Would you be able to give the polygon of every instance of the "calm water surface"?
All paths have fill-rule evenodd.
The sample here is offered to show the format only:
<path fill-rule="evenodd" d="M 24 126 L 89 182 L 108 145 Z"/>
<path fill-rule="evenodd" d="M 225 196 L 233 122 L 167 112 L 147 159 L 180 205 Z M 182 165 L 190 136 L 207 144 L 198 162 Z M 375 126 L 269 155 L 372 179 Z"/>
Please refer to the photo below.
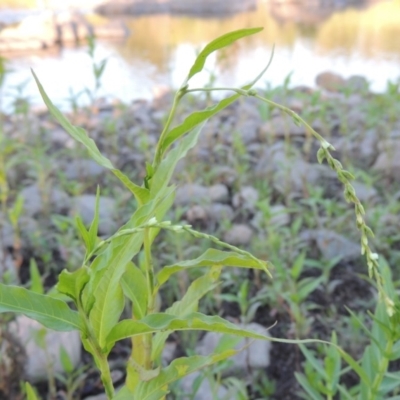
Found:
<path fill-rule="evenodd" d="M 364 9 L 350 8 L 311 18 L 309 13 L 301 14 L 301 10 L 285 9 L 271 10 L 268 1 L 261 1 L 257 11 L 237 15 L 224 19 L 204 19 L 161 15 L 127 19 L 126 22 L 131 31 L 131 36 L 123 42 L 117 43 L 97 42 L 96 60 L 108 59 L 99 95 L 120 99 L 127 102 L 139 98 L 151 98 L 166 87 L 176 87 L 181 84 L 197 52 L 210 40 L 228 31 L 246 27 L 264 26 L 263 32 L 235 44 L 226 50 L 212 55 L 206 65 L 206 71 L 198 76 L 192 86 L 204 85 L 216 78 L 215 85 L 232 86 L 244 84 L 257 74 L 268 61 L 274 43 L 275 53 L 273 62 L 260 86 L 281 84 L 287 76 L 291 73 L 291 85 L 314 85 L 315 75 L 326 70 L 336 71 L 346 77 L 359 73 L 368 79 L 373 91 L 384 91 L 388 80 L 400 79 L 400 0 L 378 2 Z M 86 47 L 65 49 L 55 54 L 22 56 L 10 59 L 8 68 L 13 71 L 8 74 L 2 96 L 2 107 L 10 110 L 10 102 L 19 90 L 35 104 L 42 104 L 28 69 L 33 68 L 50 96 L 59 105 L 67 109 L 73 97 L 83 104 L 88 101 L 82 90 L 94 85 L 90 59 Z"/>

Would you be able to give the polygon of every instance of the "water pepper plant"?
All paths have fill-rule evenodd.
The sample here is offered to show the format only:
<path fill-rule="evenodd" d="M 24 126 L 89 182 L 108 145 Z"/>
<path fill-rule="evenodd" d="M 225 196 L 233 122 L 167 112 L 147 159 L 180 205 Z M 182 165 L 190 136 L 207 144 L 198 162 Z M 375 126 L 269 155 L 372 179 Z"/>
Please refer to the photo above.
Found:
<path fill-rule="evenodd" d="M 331 154 L 333 147 L 299 116 L 291 110 L 259 95 L 253 87 L 266 71 L 272 59 L 254 80 L 241 88 L 189 88 L 190 80 L 202 70 L 208 55 L 244 37 L 258 33 L 262 27 L 235 31 L 222 36 L 209 43 L 198 55 L 185 80 L 175 95 L 170 113 L 156 147 L 154 160 L 146 164 L 147 174 L 143 182 L 135 183 L 102 154 L 84 129 L 72 125 L 50 100 L 36 75 L 33 74 L 42 97 L 51 114 L 71 136 L 85 147 L 92 158 L 99 164 L 112 172 L 135 198 L 138 207 L 128 221 L 111 236 L 101 240 L 98 236 L 99 212 L 99 189 L 94 218 L 89 227 L 85 226 L 80 218 L 76 217 L 76 225 L 84 243 L 86 251 L 82 264 L 73 272 L 61 271 L 56 288 L 59 293 L 68 296 L 69 302 L 47 295 L 39 294 L 21 287 L 0 284 L 0 311 L 21 313 L 39 322 L 48 328 L 60 331 L 78 330 L 84 347 L 92 356 L 100 372 L 107 398 L 118 400 L 164 400 L 172 383 L 193 372 L 225 360 L 238 352 L 235 348 L 220 349 L 207 356 L 194 356 L 177 358 L 164 368 L 161 364 L 161 354 L 168 336 L 174 331 L 195 330 L 210 331 L 256 339 L 305 344 L 316 340 L 288 340 L 274 338 L 251 331 L 217 316 L 211 316 L 198 312 L 198 301 L 217 286 L 222 267 L 235 267 L 257 269 L 272 277 L 273 266 L 266 260 L 262 260 L 213 236 L 196 231 L 189 225 L 176 224 L 163 218 L 174 203 L 175 186 L 170 183 L 176 165 L 197 143 L 202 129 L 207 120 L 243 96 L 252 96 L 287 113 L 298 124 L 302 124 L 320 143 L 318 162 L 326 160 L 344 186 L 346 200 L 354 204 L 357 224 L 361 232 L 362 252 L 366 254 L 370 275 L 376 279 L 381 304 L 387 318 L 392 319 L 396 313 L 394 295 L 385 290 L 377 255 L 369 248 L 368 239 L 372 234 L 364 219 L 364 210 L 350 182 L 354 178 Z M 216 245 L 195 259 L 180 261 L 156 270 L 153 262 L 152 247 L 155 239 L 161 230 L 168 230 L 178 234 L 185 232 L 201 239 L 206 239 Z M 160 289 L 178 271 L 204 267 L 204 274 L 193 281 L 181 299 L 162 312 L 156 311 L 156 300 Z M 192 113 L 181 123 L 171 128 L 177 107 L 187 93 L 214 90 L 232 91 L 232 95 L 220 101 L 214 106 Z M 125 385 L 116 394 L 111 377 L 108 356 L 116 342 L 128 338 L 132 340 L 132 351 L 128 362 Z M 361 367 L 333 342 L 332 346 L 361 374 Z M 126 305 L 132 312 L 131 318 L 120 320 Z M 28 398 L 34 400 L 36 395 L 28 383 L 26 389 Z M 133 262 L 141 251 L 144 261 L 137 264 Z"/>

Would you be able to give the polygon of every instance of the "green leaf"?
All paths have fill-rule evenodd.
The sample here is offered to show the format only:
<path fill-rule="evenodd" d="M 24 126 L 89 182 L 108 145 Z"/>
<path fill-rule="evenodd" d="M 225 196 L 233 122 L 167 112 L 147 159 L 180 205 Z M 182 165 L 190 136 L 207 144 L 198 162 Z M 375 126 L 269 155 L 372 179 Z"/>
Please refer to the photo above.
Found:
<path fill-rule="evenodd" d="M 96 198 L 94 214 L 93 220 L 90 226 L 88 233 L 89 245 L 88 252 L 91 252 L 94 248 L 96 244 L 97 240 L 98 229 L 99 221 L 99 209 L 100 189 L 98 185 L 96 193 Z"/>
<path fill-rule="evenodd" d="M 243 29 L 231 32 L 223 35 L 210 42 L 200 53 L 197 57 L 192 67 L 191 68 L 186 81 L 184 85 L 195 75 L 203 69 L 206 60 L 209 55 L 214 52 L 229 45 L 242 38 L 248 36 L 252 35 L 259 32 L 263 30 L 263 28 L 251 28 L 249 29 Z"/>
<path fill-rule="evenodd" d="M 147 305 L 148 299 L 147 286 L 146 279 L 142 271 L 136 266 L 132 263 L 129 263 L 123 276 L 121 280 L 121 285 L 124 293 L 132 302 L 133 314 L 136 319 L 142 319 L 146 314 Z"/>
<path fill-rule="evenodd" d="M 146 202 L 149 194 L 148 190 L 137 185 L 130 181 L 129 178 L 113 166 L 109 159 L 108 159 L 101 154 L 93 139 L 91 139 L 83 128 L 72 125 L 68 120 L 51 101 L 33 70 L 32 73 L 44 102 L 52 115 L 66 131 L 69 134 L 77 141 L 85 146 L 92 158 L 100 165 L 112 171 L 120 180 L 134 195 L 139 203 L 142 204 Z"/>
<path fill-rule="evenodd" d="M 36 394 L 36 393 L 30 384 L 31 383 L 25 382 L 25 388 L 27 396 L 27 400 L 39 400 L 39 399 Z"/>
<path fill-rule="evenodd" d="M 77 229 L 83 240 L 85 244 L 86 249 L 86 253 L 89 253 L 90 251 L 90 244 L 89 233 L 84 224 L 81 217 L 78 215 L 76 215 L 75 218 L 75 224 Z"/>
<path fill-rule="evenodd" d="M 172 306 L 165 310 L 165 313 L 179 317 L 183 317 L 198 310 L 198 306 L 199 300 L 205 296 L 210 291 L 214 289 L 217 285 L 217 281 L 219 277 L 221 269 L 220 267 L 215 267 L 205 275 L 192 282 L 187 291 L 181 300 L 174 303 Z M 165 342 L 172 331 L 166 331 L 164 332 L 160 332 L 155 335 L 153 341 L 153 346 L 152 359 L 155 360 L 161 355 Z"/>
<path fill-rule="evenodd" d="M 90 278 L 89 272 L 87 267 L 83 266 L 72 273 L 64 269 L 60 274 L 58 283 L 56 287 L 59 292 L 64 294 L 70 297 L 76 302 L 80 301 L 80 297 L 81 293 L 85 286 L 88 282 Z"/>
<path fill-rule="evenodd" d="M 327 379 L 327 376 L 325 371 L 320 361 L 315 358 L 311 351 L 308 350 L 304 345 L 300 344 L 299 346 L 302 352 L 306 359 L 312 366 L 315 371 L 325 380 Z"/>
<path fill-rule="evenodd" d="M 306 377 L 302 374 L 295 372 L 295 376 L 297 380 L 310 397 L 310 400 L 325 400 L 309 382 Z"/>
<path fill-rule="evenodd" d="M 204 122 L 237 100 L 242 95 L 236 94 L 222 100 L 217 104 L 204 110 L 194 112 L 187 117 L 185 119 L 182 124 L 175 127 L 169 132 L 161 146 L 163 152 L 174 142 L 185 134 Z"/>
<path fill-rule="evenodd" d="M 304 252 L 302 252 L 296 259 L 293 264 L 292 268 L 290 270 L 290 274 L 293 279 L 296 280 L 298 279 L 302 271 L 304 264 L 306 253 Z"/>
<path fill-rule="evenodd" d="M 297 284 L 296 293 L 300 302 L 307 298 L 309 294 L 310 294 L 320 285 L 324 278 L 322 275 L 321 277 L 317 278 L 305 278 L 303 279 Z"/>
<path fill-rule="evenodd" d="M 157 275 L 157 281 L 159 286 L 165 283 L 171 275 L 182 270 L 199 267 L 224 266 L 258 269 L 263 270 L 260 263 L 246 256 L 232 252 L 227 252 L 215 249 L 207 249 L 202 255 L 195 259 L 191 260 L 187 260 L 168 266 L 163 267 L 161 271 Z"/>
<path fill-rule="evenodd" d="M 39 322 L 48 328 L 59 331 L 82 330 L 81 322 L 78 313 L 70 309 L 67 304 L 63 301 L 29 291 L 24 288 L 13 286 L 8 286 L 0 283 L 0 313 L 9 312 L 13 312 L 22 314 Z"/>
<path fill-rule="evenodd" d="M 129 399 L 152 400 L 161 400 L 168 392 L 168 388 L 170 384 L 194 372 L 225 360 L 233 356 L 239 352 L 235 350 L 229 350 L 227 351 L 207 356 L 200 356 L 184 357 L 176 359 L 167 367 L 163 369 L 157 377 L 147 382 L 140 382 Z M 128 400 L 128 397 L 122 397 L 117 400 Z"/>
<path fill-rule="evenodd" d="M 61 345 L 60 352 L 60 358 L 61 364 L 65 373 L 70 374 L 74 371 L 74 366 L 68 353 L 63 345 Z"/>
<path fill-rule="evenodd" d="M 106 338 L 112 328 L 118 321 L 125 305 L 125 301 L 120 282 L 122 275 L 124 274 L 127 263 L 120 263 L 118 249 L 115 250 L 109 264 L 102 274 L 100 280 L 92 293 L 94 298 L 94 303 L 89 316 L 89 319 L 92 325 L 98 341 L 101 348 L 104 348 L 106 344 Z M 140 248 L 140 239 L 137 238 L 136 245 L 137 252 Z"/>
<path fill-rule="evenodd" d="M 169 183 L 176 166 L 180 159 L 184 158 L 189 150 L 195 146 L 197 142 L 202 129 L 205 125 L 205 121 L 198 125 L 173 149 L 167 154 L 158 167 L 152 178 L 151 183 L 150 197 L 155 198 Z"/>
<path fill-rule="evenodd" d="M 35 259 L 31 258 L 33 259 L 30 259 L 30 273 L 31 283 L 30 287 L 31 291 L 40 294 L 44 294 L 44 289 L 41 276 L 36 263 Z"/>
<path fill-rule="evenodd" d="M 157 313 L 151 314 L 139 321 L 128 320 L 124 320 L 118 323 L 111 331 L 107 339 L 107 343 L 113 343 L 119 340 L 149 333 L 163 332 L 164 331 L 197 330 L 212 331 L 220 333 L 232 334 L 257 339 L 270 340 L 270 337 L 256 333 L 252 331 L 241 328 L 241 327 L 231 323 L 218 316 L 209 316 L 195 312 L 182 317 L 177 317 L 173 315 L 161 313 Z"/>

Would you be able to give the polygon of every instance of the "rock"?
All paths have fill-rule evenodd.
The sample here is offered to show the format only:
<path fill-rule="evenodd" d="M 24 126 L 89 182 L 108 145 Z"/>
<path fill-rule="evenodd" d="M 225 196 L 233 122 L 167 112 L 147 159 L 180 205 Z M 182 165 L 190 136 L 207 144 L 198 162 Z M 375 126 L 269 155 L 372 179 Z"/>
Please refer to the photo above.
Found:
<path fill-rule="evenodd" d="M 224 240 L 230 244 L 237 246 L 243 246 L 248 245 L 251 241 L 253 235 L 253 231 L 248 225 L 242 224 L 234 224 L 224 235 Z"/>
<path fill-rule="evenodd" d="M 20 194 L 24 200 L 23 207 L 24 216 L 35 217 L 39 214 L 46 212 L 60 214 L 67 214 L 70 207 L 70 200 L 68 195 L 60 189 L 53 187 L 44 187 L 42 191 L 37 184 L 32 185 L 24 188 L 20 193 Z"/>
<path fill-rule="evenodd" d="M 329 181 L 336 181 L 336 173 L 327 166 L 318 164 L 311 164 L 298 159 L 288 164 L 274 174 L 273 179 L 273 186 L 278 192 L 285 195 L 289 195 L 293 197 L 302 196 L 304 191 L 310 186 L 322 185 L 329 186 Z"/>
<path fill-rule="evenodd" d="M 378 199 L 378 193 L 376 189 L 373 186 L 364 184 L 356 181 L 355 180 L 352 184 L 356 192 L 356 194 L 359 199 L 362 203 L 376 203 Z"/>
<path fill-rule="evenodd" d="M 268 367 L 270 363 L 270 357 L 271 343 L 267 341 L 248 339 L 244 338 L 234 348 L 238 350 L 244 348 L 244 349 L 232 357 L 233 364 L 226 372 L 227 375 L 235 374 L 243 377 L 249 374 L 250 371 L 257 369 L 264 369 Z M 205 356 L 211 354 L 217 346 L 223 335 L 213 332 L 207 332 L 196 348 L 197 354 Z M 241 326 L 245 329 L 253 331 L 260 334 L 266 335 L 269 331 L 261 325 L 256 323 L 250 323 Z M 248 347 L 244 347 L 250 343 L 251 343 Z"/>
<path fill-rule="evenodd" d="M 45 381 L 48 379 L 48 363 L 50 360 L 53 373 L 64 373 L 61 362 L 60 355 L 61 348 L 64 347 L 74 368 L 77 368 L 81 359 L 81 344 L 79 332 L 75 331 L 65 332 L 58 332 L 47 329 L 37 322 L 22 315 L 18 315 L 16 319 L 9 324 L 9 331 L 14 336 L 24 345 L 27 356 L 27 361 L 25 367 L 26 378 L 33 383 Z M 44 340 L 44 348 L 37 344 L 39 338 Z M 40 333 L 45 332 L 44 338 Z"/>
<path fill-rule="evenodd" d="M 207 205 L 206 211 L 211 221 L 215 221 L 215 222 L 223 220 L 232 221 L 234 214 L 233 210 L 229 205 L 217 203 L 214 203 L 208 206 Z"/>
<path fill-rule="evenodd" d="M 213 169 L 211 172 L 212 178 L 217 181 L 221 183 L 222 183 L 228 187 L 231 187 L 232 185 L 236 180 L 238 176 L 238 174 L 233 168 L 226 166 L 221 166 L 216 165 L 218 166 L 213 167 Z"/>
<path fill-rule="evenodd" d="M 196 372 L 182 378 L 180 381 L 180 385 L 181 389 L 185 394 L 180 398 L 184 400 L 203 400 L 220 399 L 224 399 L 227 394 L 227 389 L 223 386 L 217 383 L 216 387 L 211 386 L 209 379 L 200 372 Z M 198 380 L 201 380 L 201 382 L 198 387 Z"/>
<path fill-rule="evenodd" d="M 53 129 L 49 134 L 49 140 L 53 147 L 57 149 L 68 148 L 70 149 L 75 148 L 76 144 L 75 140 L 63 129 L 61 128 L 56 128 L 58 129 Z"/>
<path fill-rule="evenodd" d="M 328 91 L 336 92 L 341 88 L 346 86 L 346 80 L 341 76 L 332 72 L 326 71 L 328 72 L 323 72 L 317 75 L 316 80 L 316 84 L 320 87 Z"/>
<path fill-rule="evenodd" d="M 317 230 L 307 230 L 302 232 L 300 236 L 308 242 L 313 241 L 317 244 L 318 249 L 324 259 L 329 260 L 338 257 L 342 260 L 352 260 L 360 258 L 361 254 L 361 249 L 360 245 L 345 237 L 333 231 L 325 229 L 321 229 Z"/>
<path fill-rule="evenodd" d="M 116 203 L 114 199 L 100 195 L 99 204 L 99 235 L 108 235 L 113 234 L 117 227 L 114 219 L 116 212 Z M 70 215 L 79 214 L 81 217 L 85 225 L 89 225 L 92 221 L 94 216 L 96 197 L 95 195 L 80 195 L 82 196 L 77 196 L 72 199 L 72 205 Z"/>
<path fill-rule="evenodd" d="M 78 180 L 78 181 L 96 178 L 104 174 L 106 170 L 104 167 L 102 167 L 94 161 L 89 159 L 76 159 L 70 161 L 67 165 L 65 169 L 65 175 L 67 179 L 72 180 Z"/>
<path fill-rule="evenodd" d="M 182 0 L 132 0 L 128 1 L 124 0 L 114 0 L 103 3 L 94 10 L 98 13 L 105 15 L 137 15 L 160 14 L 164 13 L 192 15 L 200 17 L 225 16 L 241 12 L 252 10 L 257 7 L 257 0 L 233 0 L 228 3 L 215 0 L 193 0 L 189 2 Z"/>
<path fill-rule="evenodd" d="M 205 187 L 198 184 L 185 184 L 178 187 L 176 191 L 175 202 L 175 206 L 186 206 L 192 204 L 200 204 L 209 202 L 209 190 Z"/>
<path fill-rule="evenodd" d="M 232 204 L 236 209 L 240 208 L 245 210 L 254 211 L 259 198 L 259 194 L 257 190 L 253 187 L 249 186 L 244 186 L 233 196 L 232 200 Z"/>
<path fill-rule="evenodd" d="M 397 181 L 400 181 L 400 176 L 399 172 L 400 168 L 400 140 L 388 140 L 380 143 L 379 148 L 380 151 L 377 159 L 372 167 L 372 169 L 376 171 Z"/>
<path fill-rule="evenodd" d="M 208 218 L 208 214 L 206 210 L 203 206 L 197 205 L 193 205 L 195 206 L 190 207 L 188 211 L 186 213 L 186 218 L 188 222 L 192 224 L 198 222 L 205 222 Z"/>
<path fill-rule="evenodd" d="M 306 136 L 306 131 L 303 125 L 299 126 L 294 123 L 293 119 L 286 115 L 278 115 L 271 120 L 261 125 L 259 134 L 261 140 L 266 141 L 271 138 L 274 137 L 282 138 L 288 136 Z"/>
<path fill-rule="evenodd" d="M 216 184 L 208 188 L 208 197 L 211 202 L 222 203 L 226 203 L 229 199 L 229 193 L 228 189 L 225 185 L 221 184 Z"/>
<path fill-rule="evenodd" d="M 18 282 L 18 277 L 16 265 L 15 265 L 12 257 L 8 252 L 3 250 L 2 247 L 3 247 L 1 241 L 0 244 L 0 281 L 3 282 L 10 283 L 14 283 Z"/>
<path fill-rule="evenodd" d="M 167 341 L 164 346 L 161 357 L 162 360 L 162 364 L 165 366 L 169 365 L 175 358 L 175 356 L 177 348 L 177 344 L 178 343 L 174 342 Z"/>
<path fill-rule="evenodd" d="M 21 399 L 22 397 L 20 392 L 21 386 L 21 381 L 26 380 L 24 368 L 25 367 L 27 358 L 24 346 L 20 341 L 11 334 L 3 325 L 1 330 L 0 351 L 0 399 Z"/>
<path fill-rule="evenodd" d="M 354 92 L 354 91 L 359 92 L 367 91 L 369 87 L 369 84 L 366 78 L 362 76 L 358 75 L 353 75 L 347 79 L 346 82 L 346 87 L 350 89 Z"/>

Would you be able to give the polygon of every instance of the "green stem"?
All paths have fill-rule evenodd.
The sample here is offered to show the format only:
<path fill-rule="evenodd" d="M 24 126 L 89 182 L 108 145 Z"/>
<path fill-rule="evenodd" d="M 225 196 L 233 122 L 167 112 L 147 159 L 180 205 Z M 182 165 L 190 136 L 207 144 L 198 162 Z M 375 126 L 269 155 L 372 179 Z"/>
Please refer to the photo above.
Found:
<path fill-rule="evenodd" d="M 152 314 L 154 311 L 154 270 L 151 252 L 150 227 L 144 230 L 144 240 L 145 262 L 146 271 L 147 289 L 148 294 L 147 315 Z M 152 345 L 153 335 L 150 333 L 145 336 L 144 340 L 145 354 L 144 367 L 147 369 L 151 369 L 152 365 L 151 359 L 152 349 Z"/>
<path fill-rule="evenodd" d="M 85 312 L 82 304 L 81 299 L 77 299 L 77 304 L 78 311 L 82 318 L 85 328 L 85 335 L 87 335 L 87 342 L 90 347 L 90 352 L 94 359 L 96 364 L 100 371 L 101 378 L 107 397 L 110 400 L 114 398 L 115 392 L 112 379 L 110 370 L 106 354 L 104 354 L 97 340 L 91 324 L 88 317 Z"/>
<path fill-rule="evenodd" d="M 387 355 L 392 354 L 393 341 L 391 337 L 387 343 L 384 351 L 382 355 L 383 355 L 382 359 L 380 360 L 378 370 L 373 381 L 371 389 L 368 400 L 374 400 L 378 398 L 379 390 L 383 379 L 388 367 L 389 361 Z"/>
<path fill-rule="evenodd" d="M 177 106 L 180 100 L 186 92 L 186 88 L 181 88 L 175 95 L 173 102 L 172 107 L 165 125 L 156 146 L 155 156 L 154 160 L 153 165 L 154 170 L 156 170 L 161 161 L 162 156 L 163 152 L 163 143 L 167 134 L 168 134 L 170 126 L 172 122 L 175 115 Z"/>

